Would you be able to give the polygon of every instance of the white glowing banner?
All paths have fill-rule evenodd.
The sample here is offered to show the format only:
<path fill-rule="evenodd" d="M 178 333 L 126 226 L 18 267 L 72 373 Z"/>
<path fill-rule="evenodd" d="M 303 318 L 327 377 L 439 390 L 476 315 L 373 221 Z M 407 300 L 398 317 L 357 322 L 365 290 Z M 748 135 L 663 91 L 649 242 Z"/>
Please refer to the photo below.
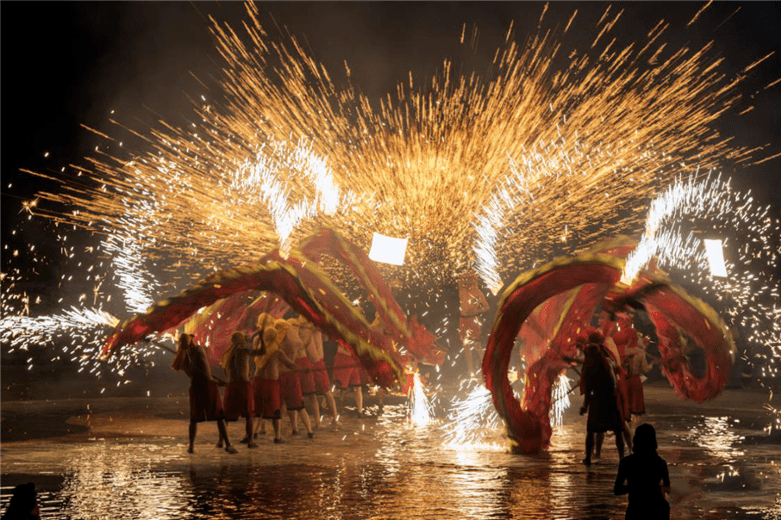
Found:
<path fill-rule="evenodd" d="M 403 265 L 407 244 L 407 239 L 389 237 L 375 232 L 373 236 L 372 244 L 370 249 L 369 258 L 374 261 L 396 265 Z"/>
<path fill-rule="evenodd" d="M 721 240 L 717 239 L 713 240 L 709 239 L 704 239 L 704 244 L 712 277 L 713 276 L 720 277 L 727 277 L 728 275 L 724 260 Z"/>

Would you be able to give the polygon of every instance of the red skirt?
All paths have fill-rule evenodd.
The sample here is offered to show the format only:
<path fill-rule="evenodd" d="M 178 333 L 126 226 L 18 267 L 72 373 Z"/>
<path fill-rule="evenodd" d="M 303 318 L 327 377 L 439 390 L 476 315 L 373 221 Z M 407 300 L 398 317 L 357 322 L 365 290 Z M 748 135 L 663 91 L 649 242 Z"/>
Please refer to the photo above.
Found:
<path fill-rule="evenodd" d="M 323 395 L 331 390 L 331 384 L 328 375 L 324 360 L 322 359 L 312 365 L 314 370 L 313 373 L 316 394 Z"/>
<path fill-rule="evenodd" d="M 616 396 L 617 406 L 623 420 L 628 422 L 631 418 L 630 403 L 628 395 L 627 383 L 624 377 L 618 377 L 616 383 Z"/>
<path fill-rule="evenodd" d="M 216 382 L 203 376 L 196 376 L 191 379 L 191 384 L 189 389 L 190 405 L 190 421 L 195 422 L 213 421 L 225 418 L 218 386 Z"/>
<path fill-rule="evenodd" d="M 627 384 L 629 407 L 632 414 L 641 415 L 645 413 L 644 398 L 644 391 L 640 375 L 633 375 L 628 378 Z"/>
<path fill-rule="evenodd" d="M 300 410 L 304 408 L 303 399 L 303 395 L 299 378 L 297 373 L 293 372 L 284 372 L 279 374 L 279 382 L 281 394 L 281 397 L 286 404 L 288 410 Z"/>
<path fill-rule="evenodd" d="M 351 386 L 361 386 L 360 375 L 358 369 L 359 361 L 352 356 L 337 352 L 334 359 L 333 370 L 333 378 L 334 382 L 339 388 L 346 389 Z"/>
<path fill-rule="evenodd" d="M 255 406 L 257 413 L 266 419 L 277 419 L 281 418 L 281 400 L 280 385 L 278 380 L 263 379 L 255 377 L 254 381 L 255 399 Z"/>
<path fill-rule="evenodd" d="M 313 371 L 311 370 L 313 366 L 308 357 L 304 356 L 295 360 L 295 364 L 308 370 L 306 371 L 298 373 L 300 381 L 301 388 L 303 395 L 310 395 L 316 393 L 315 383 Z"/>
<path fill-rule="evenodd" d="M 254 416 L 254 393 L 252 383 L 248 381 L 231 381 L 227 385 L 224 401 L 225 417 L 227 421 L 237 421 L 241 416 L 252 419 Z"/>

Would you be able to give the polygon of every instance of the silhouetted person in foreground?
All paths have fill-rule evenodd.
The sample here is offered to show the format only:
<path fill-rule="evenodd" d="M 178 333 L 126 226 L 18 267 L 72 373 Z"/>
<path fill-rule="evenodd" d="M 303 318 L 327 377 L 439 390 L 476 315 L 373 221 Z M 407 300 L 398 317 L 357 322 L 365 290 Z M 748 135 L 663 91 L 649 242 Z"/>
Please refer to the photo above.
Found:
<path fill-rule="evenodd" d="M 5 513 L 2 517 L 2 520 L 40 520 L 39 508 L 37 502 L 37 495 L 34 484 L 30 483 L 17 485 L 14 489 L 10 503 Z"/>
<path fill-rule="evenodd" d="M 584 387 L 584 403 L 580 411 L 581 416 L 588 411 L 587 422 L 586 456 L 582 462 L 586 465 L 590 465 L 592 453 L 595 442 L 595 434 L 613 431 L 615 434 L 619 460 L 624 457 L 623 420 L 617 404 L 616 391 L 616 384 L 612 370 L 599 342 L 601 335 L 589 337 L 589 343 L 585 350 L 585 359 L 582 371 L 582 379 Z"/>
<path fill-rule="evenodd" d="M 670 483 L 668 470 L 666 462 L 657 454 L 657 445 L 655 429 L 649 424 L 642 424 L 636 428 L 634 438 L 634 453 L 621 460 L 614 488 L 615 495 L 629 494 L 629 501 L 625 519 L 630 520 L 638 519 L 661 520 L 668 520 L 670 516 L 670 507 L 664 496 L 670 492 Z"/>

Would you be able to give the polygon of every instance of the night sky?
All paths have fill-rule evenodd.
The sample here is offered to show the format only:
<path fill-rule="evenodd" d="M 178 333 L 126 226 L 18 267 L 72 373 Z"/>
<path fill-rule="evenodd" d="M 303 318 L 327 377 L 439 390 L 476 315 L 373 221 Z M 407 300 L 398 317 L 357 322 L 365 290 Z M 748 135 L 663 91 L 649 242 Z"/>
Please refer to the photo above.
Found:
<path fill-rule="evenodd" d="M 211 85 L 219 74 L 220 58 L 214 49 L 206 18 L 209 14 L 236 27 L 243 18 L 244 6 L 239 3 L 65 3 L 1 2 L 0 15 L 2 22 L 2 239 L 5 244 L 30 239 L 30 235 L 9 236 L 19 217 L 20 202 L 54 185 L 18 172 L 21 167 L 56 175 L 64 165 L 84 163 L 83 159 L 101 140 L 81 127 L 80 123 L 116 136 L 118 130 L 107 121 L 112 109 L 119 121 L 142 132 L 159 117 L 180 124 L 192 116 L 192 105 L 186 96 L 213 95 L 192 78 L 190 71 Z M 431 76 L 448 56 L 464 69 L 484 72 L 512 19 L 519 40 L 536 32 L 543 3 L 447 3 L 304 3 L 261 4 L 271 37 L 279 33 L 274 24 L 301 38 L 328 67 L 337 83 L 344 78 L 344 60 L 350 64 L 354 84 L 371 98 L 380 98 L 411 70 L 419 79 Z M 662 17 L 673 24 L 664 37 L 673 49 L 689 43 L 694 48 L 714 39 L 716 54 L 725 58 L 724 71 L 732 77 L 747 65 L 772 51 L 777 53 L 752 72 L 741 88 L 744 100 L 718 123 L 723 133 L 735 136 L 735 144 L 748 146 L 771 145 L 758 155 L 768 157 L 781 151 L 779 124 L 781 117 L 781 83 L 763 91 L 763 87 L 780 76 L 781 2 L 713 3 L 692 27 L 684 27 L 704 3 L 650 3 L 614 4 L 626 10 L 613 31 L 620 41 L 640 40 Z M 574 28 L 566 37 L 564 46 L 583 48 L 593 39 L 595 25 L 606 5 L 553 2 L 546 13 L 546 22 L 565 24 L 575 6 L 579 11 Z M 781 207 L 781 158 L 757 166 L 725 173 L 742 189 L 752 188 L 760 201 Z M 479 37 L 475 53 L 457 44 L 464 22 L 468 33 L 477 26 Z M 47 223 L 31 223 L 26 228 L 30 234 L 44 233 Z M 752 104 L 756 109 L 740 117 L 736 114 Z"/>

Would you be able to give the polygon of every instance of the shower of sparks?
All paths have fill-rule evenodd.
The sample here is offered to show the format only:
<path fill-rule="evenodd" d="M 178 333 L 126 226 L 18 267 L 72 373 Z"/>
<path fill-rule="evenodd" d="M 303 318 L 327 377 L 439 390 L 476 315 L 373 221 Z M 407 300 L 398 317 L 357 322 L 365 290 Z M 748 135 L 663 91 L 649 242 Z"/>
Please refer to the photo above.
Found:
<path fill-rule="evenodd" d="M 428 425 L 431 421 L 433 417 L 433 412 L 432 405 L 423 387 L 419 373 L 415 372 L 413 375 L 413 384 L 410 392 L 408 404 L 409 410 L 409 417 L 413 424 L 420 427 Z"/>
<path fill-rule="evenodd" d="M 571 389 L 570 385 L 571 379 L 565 374 L 561 374 L 554 384 L 552 390 L 552 399 L 551 408 L 549 412 L 550 422 L 552 427 L 558 427 L 563 425 L 563 414 L 571 405 L 569 394 Z"/>
<path fill-rule="evenodd" d="M 103 250 L 111 256 L 115 275 L 118 279 L 116 285 L 123 290 L 127 313 L 144 313 L 154 302 L 152 295 L 157 286 L 156 282 L 144 267 L 141 252 L 136 241 L 131 238 L 121 239 L 112 234 L 105 238 L 101 245 Z"/>
<path fill-rule="evenodd" d="M 447 446 L 462 448 L 466 446 L 494 449 L 504 447 L 497 443 L 489 441 L 488 438 L 495 435 L 499 430 L 503 422 L 493 405 L 491 393 L 483 384 L 478 384 L 470 390 L 465 399 L 453 398 L 445 425 L 443 437 Z"/>
<path fill-rule="evenodd" d="M 191 127 L 180 128 L 164 122 L 144 135 L 130 130 L 147 147 L 132 151 L 105 133 L 89 129 L 105 141 L 83 166 L 72 165 L 58 177 L 30 172 L 63 184 L 57 193 L 41 193 L 22 207 L 26 217 L 49 216 L 59 225 L 86 229 L 102 236 L 101 253 L 111 256 L 107 265 L 91 265 L 75 275 L 94 285 L 93 308 L 124 304 L 123 312 L 141 312 L 154 300 L 171 293 L 217 269 L 252 262 L 275 246 L 284 254 L 319 227 L 330 227 L 367 250 L 373 232 L 409 239 L 404 266 L 379 266 L 383 274 L 392 273 L 403 287 L 443 287 L 466 268 L 474 268 L 492 292 L 501 289 L 503 277 L 558 254 L 576 252 L 603 238 L 641 231 L 641 204 L 678 175 L 690 173 L 695 185 L 698 170 L 746 163 L 764 148 L 740 149 L 716 131 L 715 122 L 738 103 L 738 79 L 727 79 L 713 42 L 698 49 L 673 49 L 661 39 L 669 24 L 661 22 L 637 41 L 619 47 L 611 33 L 622 14 L 604 10 L 590 48 L 576 48 L 564 38 L 576 18 L 573 12 L 563 31 L 546 27 L 542 17 L 539 33 L 520 40 L 511 29 L 483 76 L 464 71 L 447 59 L 436 75 L 424 82 L 410 76 L 379 101 L 361 95 L 345 62 L 346 81 L 339 81 L 292 36 L 274 40 L 264 31 L 258 6 L 248 2 L 243 35 L 213 20 L 211 27 L 223 60 L 221 90 L 211 101 L 200 95 Z M 764 239 L 723 238 L 730 272 L 743 272 L 739 280 L 716 281 L 704 274 L 700 238 L 678 232 L 674 217 L 660 220 L 653 232 L 657 262 L 678 265 L 697 283 L 725 301 L 733 323 L 743 323 L 750 341 L 770 347 L 774 360 L 781 358 L 777 277 L 769 270 L 751 270 L 757 259 L 776 266 L 779 250 L 768 238 L 779 222 L 734 202 L 732 218 L 715 203 L 701 209 L 685 208 L 717 217 Z M 10 316 L 31 313 L 31 300 L 25 295 L 9 306 L 3 301 L 2 336 L 32 346 L 37 336 L 20 334 Z M 777 364 L 751 359 L 767 375 L 777 375 Z M 105 324 L 93 323 L 89 345 L 105 335 Z M 705 180 L 702 194 L 712 188 L 722 201 L 720 181 Z M 62 236 L 63 254 L 73 263 L 77 252 Z M 123 296 L 111 302 L 112 282 Z M 56 324 L 66 313 L 48 317 Z M 447 322 L 436 333 L 445 336 Z"/>
<path fill-rule="evenodd" d="M 77 334 L 81 331 L 90 330 L 96 327 L 104 327 L 114 328 L 120 321 L 115 317 L 102 311 L 93 309 L 81 309 L 71 308 L 61 314 L 41 317 L 13 316 L 2 319 L 2 341 L 9 343 L 11 348 L 10 352 L 17 348 L 26 349 L 28 343 L 41 344 L 49 342 L 56 336 L 64 333 Z"/>
<path fill-rule="evenodd" d="M 187 130 L 164 124 L 146 137 L 152 149 L 126 160 L 112 156 L 111 142 L 78 173 L 97 182 L 80 184 L 81 190 L 40 194 L 41 201 L 60 202 L 79 211 L 56 216 L 100 233 L 144 221 L 144 231 L 131 234 L 149 256 L 164 254 L 196 276 L 205 270 L 252 261 L 259 253 L 281 243 L 284 250 L 320 226 L 330 226 L 360 245 L 367 246 L 373 232 L 410 238 L 406 264 L 398 273 L 404 282 L 450 282 L 455 273 L 473 264 L 482 250 L 474 239 L 493 241 L 484 248 L 488 256 L 500 237 L 503 251 L 495 251 L 493 263 L 509 271 L 550 253 L 551 246 L 538 238 L 567 234 L 591 241 L 637 225 L 635 206 L 669 177 L 673 166 L 685 169 L 743 159 L 757 150 L 737 150 L 715 131 L 712 124 L 737 101 L 736 81 L 727 82 L 709 45 L 699 49 L 684 48 L 670 52 L 660 38 L 667 26 L 661 23 L 642 40 L 618 49 L 608 36 L 619 16 L 604 16 L 595 29 L 599 35 L 592 48 L 578 49 L 556 39 L 561 32 L 543 27 L 538 34 L 520 45 L 511 30 L 494 57 L 491 75 L 459 74 L 449 60 L 429 82 L 417 82 L 411 77 L 376 105 L 352 86 L 348 67 L 345 87 L 293 37 L 273 42 L 261 25 L 258 7 L 247 3 L 246 37 L 213 21 L 212 30 L 225 63 L 222 84 L 225 100 L 204 101 L 196 109 L 200 123 Z M 147 202 L 136 207 L 123 204 L 123 199 Z M 135 219 L 125 218 L 128 210 L 138 212 Z"/>
<path fill-rule="evenodd" d="M 95 333 L 103 329 L 110 330 L 118 324 L 120 320 L 101 310 L 72 308 L 55 315 L 34 317 L 28 316 L 9 316 L 0 321 L 0 340 L 9 347 L 6 353 L 13 354 L 16 350 L 29 351 L 31 346 L 44 346 L 60 339 L 57 343 L 60 348 L 52 350 L 52 362 L 65 357 L 82 365 L 82 369 L 92 364 L 91 373 L 99 369 L 95 362 L 96 356 L 102 346 L 102 337 Z M 65 344 L 66 339 L 70 341 L 69 345 Z M 32 356 L 27 363 L 32 361 Z"/>
<path fill-rule="evenodd" d="M 681 253 L 688 254 L 688 248 L 676 247 L 681 245 L 669 234 L 657 233 L 665 222 L 674 222 L 684 214 L 696 215 L 721 214 L 730 209 L 728 183 L 722 183 L 719 177 L 713 180 L 709 177 L 699 183 L 693 175 L 686 181 L 678 179 L 651 203 L 645 222 L 645 231 L 637 246 L 628 257 L 621 279 L 623 284 L 631 284 L 641 270 L 646 267 L 653 258 L 657 257 L 662 262 L 672 263 Z M 693 247 L 700 245 L 697 240 Z"/>
<path fill-rule="evenodd" d="M 250 202 L 254 200 L 267 207 L 279 244 L 281 254 L 286 257 L 292 245 L 292 234 L 306 220 L 315 218 L 320 210 L 326 215 L 334 215 L 339 207 L 340 199 L 340 189 L 335 183 L 326 159 L 318 155 L 313 150 L 311 141 L 301 138 L 294 148 L 288 152 L 289 146 L 285 143 L 264 144 L 253 160 L 247 160 L 230 174 L 230 188 L 241 195 L 242 199 Z M 295 203 L 290 202 L 290 190 L 281 174 L 285 172 L 293 172 L 312 184 L 315 190 L 314 197 L 309 201 L 306 197 Z"/>
<path fill-rule="evenodd" d="M 781 266 L 781 219 L 772 215 L 770 206 L 760 208 L 749 194 L 732 190 L 729 181 L 708 177 L 702 181 L 678 179 L 652 202 L 646 220 L 646 231 L 637 247 L 627 259 L 623 280 L 628 283 L 653 258 L 660 267 L 672 270 L 677 277 L 695 286 L 712 300 L 729 326 L 740 336 L 741 356 L 761 380 L 778 377 L 781 360 L 781 302 L 779 273 Z M 712 275 L 703 241 L 706 237 L 722 239 L 729 279 Z"/>
<path fill-rule="evenodd" d="M 111 372 L 118 386 L 132 381 L 122 378 L 129 367 L 145 363 L 146 359 L 154 356 L 160 348 L 171 350 L 158 342 L 164 337 L 150 338 L 150 349 L 127 349 L 107 363 L 100 358 L 100 353 L 107 336 L 119 323 L 119 319 L 103 309 L 83 306 L 79 307 L 72 306 L 54 314 L 34 316 L 29 316 L 30 298 L 24 291 L 18 291 L 15 284 L 19 282 L 18 276 L 4 273 L 2 277 L 3 288 L 0 306 L 3 316 L 0 320 L 0 340 L 4 346 L 3 355 L 16 355 L 23 352 L 31 355 L 27 360 L 29 371 L 33 368 L 35 362 L 53 362 L 66 361 L 79 365 L 79 373 L 86 371 L 100 378 L 106 371 Z M 89 299 L 85 293 L 79 299 L 80 303 Z M 91 278 L 94 274 L 87 274 L 87 280 Z M 65 250 L 65 256 L 72 254 Z"/>

